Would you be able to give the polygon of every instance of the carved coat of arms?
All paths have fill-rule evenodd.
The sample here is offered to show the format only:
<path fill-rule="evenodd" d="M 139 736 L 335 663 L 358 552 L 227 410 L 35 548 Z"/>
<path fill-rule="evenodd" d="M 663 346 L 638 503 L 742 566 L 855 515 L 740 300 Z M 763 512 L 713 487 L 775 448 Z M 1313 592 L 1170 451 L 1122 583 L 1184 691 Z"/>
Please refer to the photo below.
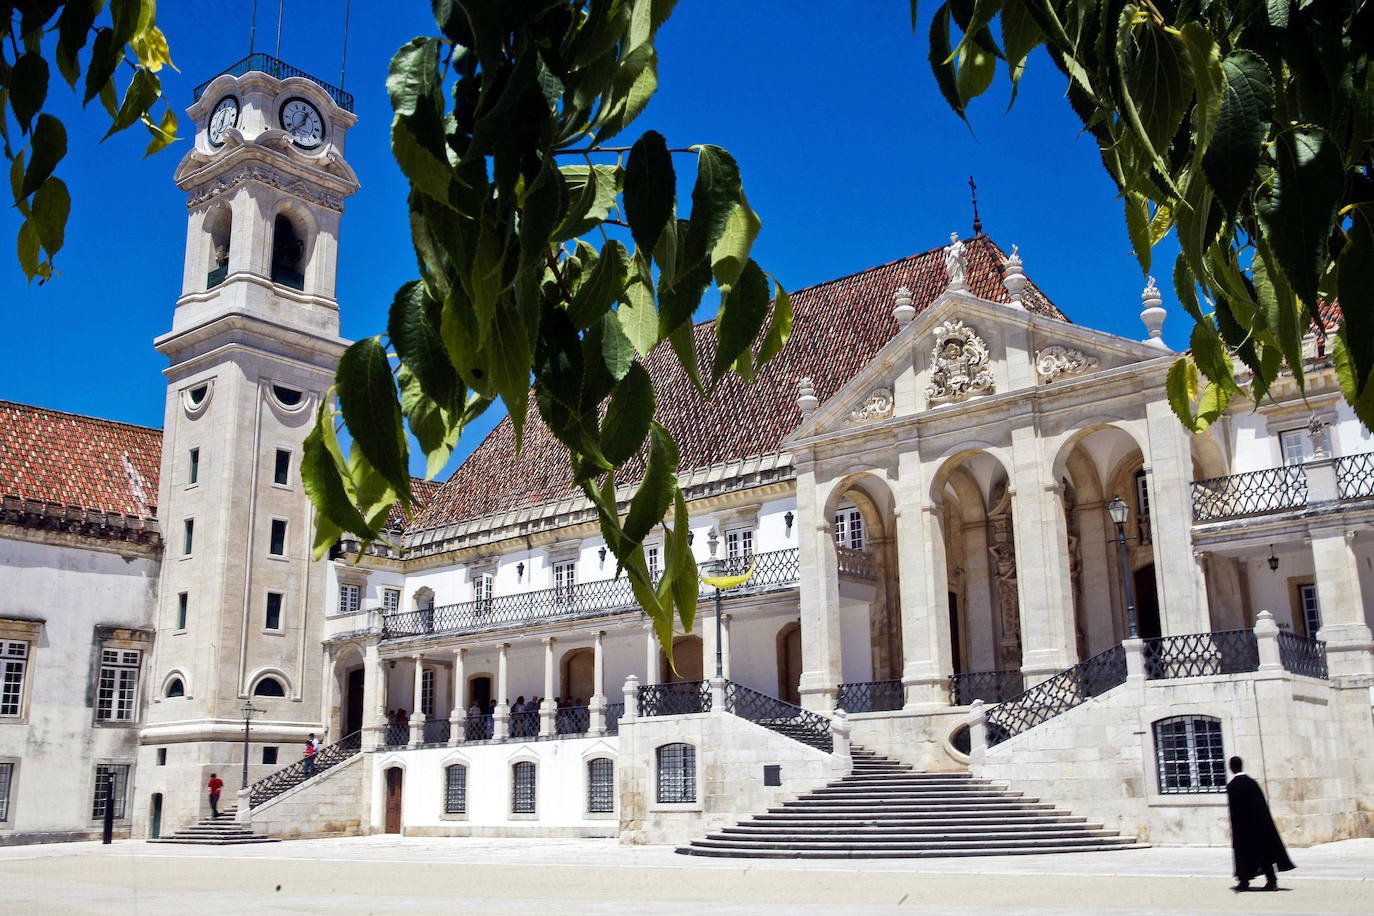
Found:
<path fill-rule="evenodd" d="M 932 372 L 926 391 L 927 399 L 932 404 L 949 401 L 960 401 L 976 394 L 991 393 L 994 387 L 994 381 L 989 368 L 989 353 L 986 345 L 978 335 L 959 320 L 950 320 L 935 329 L 935 346 L 932 353 Z"/>

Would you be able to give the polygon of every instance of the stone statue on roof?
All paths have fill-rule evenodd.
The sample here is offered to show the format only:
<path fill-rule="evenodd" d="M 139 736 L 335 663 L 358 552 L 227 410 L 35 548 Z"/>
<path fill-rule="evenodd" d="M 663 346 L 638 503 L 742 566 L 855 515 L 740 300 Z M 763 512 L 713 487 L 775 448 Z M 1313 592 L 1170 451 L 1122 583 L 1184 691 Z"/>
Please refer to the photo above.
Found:
<path fill-rule="evenodd" d="M 944 263 L 949 282 L 947 289 L 952 290 L 960 290 L 967 289 L 967 267 L 966 263 L 967 255 L 966 247 L 959 238 L 957 232 L 952 232 L 950 238 L 951 244 L 944 249 Z"/>

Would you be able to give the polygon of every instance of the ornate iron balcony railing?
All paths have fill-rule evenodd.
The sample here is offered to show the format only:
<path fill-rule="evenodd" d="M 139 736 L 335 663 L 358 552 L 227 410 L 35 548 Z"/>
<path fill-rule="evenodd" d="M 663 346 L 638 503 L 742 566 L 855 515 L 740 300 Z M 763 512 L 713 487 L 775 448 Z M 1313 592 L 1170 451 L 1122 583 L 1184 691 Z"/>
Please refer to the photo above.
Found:
<path fill-rule="evenodd" d="M 1021 693 L 1024 689 L 1024 679 L 1020 670 L 998 670 L 979 672 L 967 672 L 955 674 L 949 678 L 948 687 L 951 705 L 960 706 L 971 705 L 975 699 L 980 699 L 987 703 L 1001 703 Z"/>
<path fill-rule="evenodd" d="M 199 100 L 214 78 L 223 75 L 241 76 L 252 71 L 260 71 L 279 79 L 285 79 L 291 77 L 302 77 L 321 87 L 343 109 L 352 112 L 354 108 L 354 98 L 352 94 L 331 85 L 268 54 L 258 52 L 249 55 L 197 87 L 193 91 L 193 102 Z"/>
<path fill-rule="evenodd" d="M 510 738 L 531 738 L 539 736 L 540 716 L 539 711 L 523 711 L 510 713 L 508 721 L 508 733 Z"/>
<path fill-rule="evenodd" d="M 988 711 L 987 716 L 987 739 L 989 746 L 998 744 L 1087 701 L 1126 681 L 1125 649 L 1119 644 L 1054 676 Z"/>
<path fill-rule="evenodd" d="M 1374 496 L 1374 452 L 1340 457 L 1336 462 L 1336 471 L 1339 495 L 1341 499 L 1354 499 Z"/>
<path fill-rule="evenodd" d="M 624 713 L 624 702 L 608 704 L 606 708 L 606 731 L 608 735 L 613 735 L 618 734 L 618 730 L 619 722 Z"/>
<path fill-rule="evenodd" d="M 1325 643 L 1314 638 L 1300 636 L 1286 631 L 1279 631 L 1278 638 L 1281 663 L 1284 669 L 1292 673 L 1322 679 L 1328 679 L 1328 672 Z"/>
<path fill-rule="evenodd" d="M 555 714 L 555 733 L 561 735 L 585 734 L 590 728 L 590 715 L 588 706 L 572 706 L 558 709 Z"/>
<path fill-rule="evenodd" d="M 904 691 L 902 683 L 899 679 L 844 683 L 837 686 L 836 707 L 843 709 L 848 713 L 900 710 L 904 704 Z"/>
<path fill-rule="evenodd" d="M 1307 502 L 1307 480 L 1303 466 L 1286 466 L 1196 481 L 1192 483 L 1193 516 L 1196 522 L 1201 522 L 1263 514 L 1304 507 Z"/>
<path fill-rule="evenodd" d="M 622 577 L 583 583 L 569 587 L 545 589 L 426 609 L 386 613 L 383 618 L 382 640 L 439 634 L 453 634 L 519 627 L 550 620 L 579 618 L 639 612 L 628 579 Z M 745 561 L 741 573 L 753 562 L 755 575 L 747 582 L 724 593 L 727 600 L 792 588 L 798 583 L 800 576 L 798 550 L 794 548 L 758 554 L 750 558 L 736 558 Z M 702 600 L 712 599 L 714 590 L 705 586 L 701 591 Z M 707 564 L 702 564 L 704 572 L 711 573 Z"/>
<path fill-rule="evenodd" d="M 383 736 L 382 747 L 404 747 L 410 743 L 410 723 L 391 722 L 386 725 Z"/>
<path fill-rule="evenodd" d="M 358 753 L 361 747 L 361 732 L 355 732 L 334 743 L 322 747 L 309 759 L 313 761 L 307 768 L 306 759 L 299 760 L 268 775 L 250 786 L 249 808 L 257 807 L 301 783 L 317 776 Z"/>
<path fill-rule="evenodd" d="M 709 712 L 712 702 L 709 684 L 705 679 L 641 686 L 638 690 L 640 716 L 662 716 L 691 714 Z"/>
<path fill-rule="evenodd" d="M 1147 679 L 1185 678 L 1241 673 L 1255 671 L 1259 665 L 1258 645 L 1254 631 L 1248 628 L 1224 631 L 1144 639 L 1144 665 Z"/>
<path fill-rule="evenodd" d="M 446 718 L 437 718 L 425 722 L 422 731 L 422 744 L 429 745 L 446 744 L 450 737 L 450 721 Z"/>
<path fill-rule="evenodd" d="M 732 681 L 725 683 L 725 707 L 728 712 L 827 753 L 833 752 L 833 739 L 830 719 Z"/>
<path fill-rule="evenodd" d="M 494 723 L 491 717 L 484 715 L 469 715 L 462 721 L 462 732 L 463 740 L 469 742 L 486 740 L 492 737 Z"/>
<path fill-rule="evenodd" d="M 836 547 L 838 572 L 842 575 L 865 580 L 876 580 L 878 576 L 875 557 L 867 552 L 837 545 Z"/>

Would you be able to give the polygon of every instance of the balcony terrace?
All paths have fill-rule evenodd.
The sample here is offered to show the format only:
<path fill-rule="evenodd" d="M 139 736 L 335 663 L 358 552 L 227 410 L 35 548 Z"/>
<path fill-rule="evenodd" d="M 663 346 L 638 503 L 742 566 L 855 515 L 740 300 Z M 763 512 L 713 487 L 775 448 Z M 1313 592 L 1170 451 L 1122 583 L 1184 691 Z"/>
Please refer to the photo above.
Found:
<path fill-rule="evenodd" d="M 1252 517 L 1306 509 L 1311 502 L 1321 501 L 1314 491 L 1313 468 L 1319 464 L 1327 474 L 1334 465 L 1336 498 L 1341 502 L 1367 499 L 1374 496 L 1374 453 L 1364 453 L 1308 464 L 1287 466 L 1199 480 L 1192 483 L 1192 502 L 1194 523 L 1202 523 Z"/>

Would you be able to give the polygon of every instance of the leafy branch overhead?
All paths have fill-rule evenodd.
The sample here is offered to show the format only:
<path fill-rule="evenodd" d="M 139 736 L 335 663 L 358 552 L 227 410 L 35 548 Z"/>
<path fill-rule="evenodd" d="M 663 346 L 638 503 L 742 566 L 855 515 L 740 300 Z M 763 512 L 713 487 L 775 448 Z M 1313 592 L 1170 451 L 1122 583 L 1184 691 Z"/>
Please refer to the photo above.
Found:
<path fill-rule="evenodd" d="M 1066 78 L 1068 102 L 1100 147 L 1103 164 L 1121 192 L 1129 234 L 1143 271 L 1149 272 L 1152 246 L 1173 230 L 1182 250 L 1172 269 L 1177 297 L 1195 321 L 1190 353 L 1176 362 L 1168 377 L 1170 401 L 1182 421 L 1197 432 L 1211 425 L 1238 395 L 1260 403 L 1285 367 L 1304 385 L 1302 338 L 1311 326 L 1324 329 L 1321 306 L 1338 301 L 1343 321 L 1330 348 L 1343 393 L 1365 426 L 1374 427 L 1374 141 L 1374 6 L 1350 0 L 1224 0 L 1169 2 L 1106 0 L 950 0 L 939 7 L 930 26 L 930 63 L 945 101 L 963 118 L 970 100 L 987 91 L 1001 60 L 1010 78 L 1013 101 L 1030 52 L 1041 45 Z"/>
<path fill-rule="evenodd" d="M 72 201 L 67 186 L 54 172 L 69 150 L 64 122 L 44 109 L 50 98 L 52 62 L 70 88 L 81 93 L 83 106 L 98 98 L 111 120 L 105 138 L 141 122 L 151 135 L 145 156 L 160 151 L 176 139 L 177 118 L 162 96 L 158 72 L 171 61 L 167 40 L 156 24 L 156 0 L 110 0 L 108 14 L 103 15 L 106 0 L 72 0 L 67 3 L 21 0 L 0 5 L 0 139 L 9 174 L 13 204 L 23 218 L 17 236 L 18 261 L 28 280 L 46 281 L 54 275 L 53 257 L 62 249 Z M 121 97 L 115 82 L 123 64 L 130 75 Z M 151 112 L 160 99 L 166 109 L 156 122 Z"/>
<path fill-rule="evenodd" d="M 731 371 L 748 380 L 786 344 L 792 316 L 788 296 L 749 256 L 761 223 L 744 196 L 739 168 L 728 152 L 711 144 L 673 150 L 659 133 L 646 131 L 628 146 L 609 146 L 642 113 L 657 85 L 656 33 L 671 12 L 673 0 L 435 0 L 439 36 L 415 38 L 394 55 L 386 83 L 394 113 L 391 131 L 393 154 L 410 183 L 409 208 L 418 275 L 395 293 L 386 334 L 353 344 L 340 362 L 336 387 L 342 420 L 355 443 L 347 460 L 339 445 L 335 414 L 325 404 L 307 444 L 302 473 L 317 510 L 317 555 L 348 531 L 366 542 L 377 538 L 393 504 L 412 508 L 405 423 L 427 456 L 430 477 L 446 464 L 465 425 L 500 398 L 521 440 L 531 402 L 549 431 L 566 447 L 574 479 L 596 509 L 605 539 L 669 653 L 675 624 L 692 629 L 699 579 L 688 541 L 686 504 L 677 483 L 678 447 L 667 429 L 654 420 L 654 384 L 641 361 L 659 346 L 671 347 L 703 399 Z M 713 284 L 721 294 L 710 366 L 701 365 L 691 318 Z M 652 577 L 641 545 L 666 516 L 663 570 Z M 695 177 L 688 214 L 678 213 L 677 167 L 694 159 Z M 616 484 L 628 462 L 643 463 L 642 477 L 631 495 Z"/>

